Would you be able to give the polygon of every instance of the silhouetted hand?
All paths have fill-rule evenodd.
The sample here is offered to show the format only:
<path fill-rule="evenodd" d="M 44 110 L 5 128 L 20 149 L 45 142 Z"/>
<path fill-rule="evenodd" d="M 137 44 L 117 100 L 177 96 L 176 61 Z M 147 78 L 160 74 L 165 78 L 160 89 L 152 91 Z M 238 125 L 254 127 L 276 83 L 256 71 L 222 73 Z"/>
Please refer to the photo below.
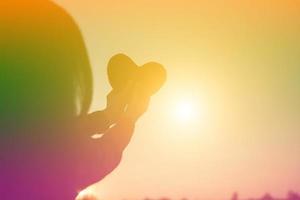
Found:
<path fill-rule="evenodd" d="M 105 112 L 111 124 L 113 124 L 119 120 L 123 115 L 124 113 L 131 94 L 132 88 L 132 83 L 128 83 L 126 87 L 122 90 L 120 91 L 112 90 L 107 96 L 107 106 L 105 110 Z"/>
<path fill-rule="evenodd" d="M 126 110 L 124 114 L 124 116 L 134 122 L 135 122 L 147 111 L 149 104 L 150 100 L 150 96 L 144 91 L 143 90 L 139 85 L 135 85 L 130 99 Z"/>

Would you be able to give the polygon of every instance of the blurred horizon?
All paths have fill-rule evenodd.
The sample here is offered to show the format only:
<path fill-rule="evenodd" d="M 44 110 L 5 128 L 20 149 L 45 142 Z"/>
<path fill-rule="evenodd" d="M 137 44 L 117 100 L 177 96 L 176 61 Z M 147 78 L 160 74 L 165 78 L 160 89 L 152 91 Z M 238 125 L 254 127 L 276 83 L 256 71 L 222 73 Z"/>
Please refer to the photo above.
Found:
<path fill-rule="evenodd" d="M 300 200 L 300 194 L 294 191 L 288 191 L 285 196 L 276 197 L 269 193 L 268 192 L 263 194 L 258 197 L 241 197 L 238 192 L 234 192 L 231 196 L 230 198 L 221 198 L 217 200 L 221 200 L 224 199 L 231 200 Z M 96 196 L 92 195 L 85 195 L 78 199 L 79 200 L 97 200 L 98 198 Z M 146 197 L 142 199 L 145 200 L 171 200 L 171 198 L 166 197 L 152 198 Z M 180 200 L 189 200 L 189 198 L 183 197 L 179 198 L 176 199 Z M 207 198 L 204 200 L 213 200 L 215 199 Z M 197 200 L 201 200 L 203 198 L 196 198 Z M 122 198 L 125 199 L 127 198 Z"/>

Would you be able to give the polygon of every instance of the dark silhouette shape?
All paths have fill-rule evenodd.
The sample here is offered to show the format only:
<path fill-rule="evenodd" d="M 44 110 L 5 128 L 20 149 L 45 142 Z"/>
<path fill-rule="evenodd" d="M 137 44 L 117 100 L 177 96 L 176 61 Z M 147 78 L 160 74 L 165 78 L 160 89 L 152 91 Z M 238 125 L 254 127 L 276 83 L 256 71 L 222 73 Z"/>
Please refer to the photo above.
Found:
<path fill-rule="evenodd" d="M 122 90 L 130 81 L 142 88 L 143 92 L 150 96 L 156 93 L 162 86 L 166 80 L 166 71 L 161 64 L 155 62 L 151 62 L 147 63 L 140 67 L 136 64 L 127 56 L 123 54 L 117 54 L 110 59 L 108 66 L 108 74 L 110 83 L 114 90 Z"/>
<path fill-rule="evenodd" d="M 267 193 L 260 199 L 263 200 L 273 200 L 273 196 L 272 198 L 271 194 Z"/>
<path fill-rule="evenodd" d="M 236 191 L 232 196 L 231 200 L 238 200 L 239 198 L 238 193 Z"/>
<path fill-rule="evenodd" d="M 287 200 L 300 200 L 300 195 L 298 193 L 291 191 L 289 191 L 287 196 Z"/>
<path fill-rule="evenodd" d="M 150 96 L 141 92 L 140 88 L 129 83 L 119 90 L 113 90 L 108 96 L 106 110 L 88 113 L 92 95 L 92 80 L 90 65 L 83 39 L 78 27 L 71 17 L 64 10 L 48 0 L 10 0 L 0 2 L 0 102 L 0 200 L 22 199 L 39 200 L 68 200 L 75 199 L 78 192 L 89 185 L 102 179 L 114 169 L 120 162 L 123 150 L 129 142 L 134 130 L 135 123 L 146 110 L 149 102 Z M 106 133 L 99 139 L 90 139 L 94 133 Z"/>
<path fill-rule="evenodd" d="M 300 198 L 299 194 L 293 191 L 289 191 L 287 194 L 287 197 L 283 198 L 276 198 L 271 195 L 272 194 L 267 193 L 260 198 L 248 198 L 248 200 L 300 200 Z M 234 199 L 236 200 L 240 199 L 238 197 L 238 193 L 234 193 L 231 199 L 234 200 Z"/>

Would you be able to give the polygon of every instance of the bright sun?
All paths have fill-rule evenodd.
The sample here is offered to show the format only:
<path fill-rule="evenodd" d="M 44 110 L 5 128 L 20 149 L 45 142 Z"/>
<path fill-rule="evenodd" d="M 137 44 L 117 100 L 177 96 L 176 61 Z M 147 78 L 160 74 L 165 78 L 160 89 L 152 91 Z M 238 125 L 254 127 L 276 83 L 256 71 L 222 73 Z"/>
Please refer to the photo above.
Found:
<path fill-rule="evenodd" d="M 189 122 L 194 121 L 196 117 L 197 113 L 196 104 L 195 106 L 194 102 L 187 100 L 182 100 L 178 102 L 177 102 L 175 106 L 175 114 L 174 112 L 175 117 L 178 121 L 186 123 Z"/>

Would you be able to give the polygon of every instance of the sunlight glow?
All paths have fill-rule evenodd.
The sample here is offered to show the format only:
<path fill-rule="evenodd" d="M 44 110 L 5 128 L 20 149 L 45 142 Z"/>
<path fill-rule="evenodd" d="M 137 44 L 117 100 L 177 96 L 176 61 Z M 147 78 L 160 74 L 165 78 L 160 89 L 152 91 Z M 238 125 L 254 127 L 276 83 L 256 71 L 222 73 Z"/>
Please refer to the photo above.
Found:
<path fill-rule="evenodd" d="M 195 120 L 197 112 L 196 107 L 196 106 L 193 102 L 186 100 L 178 102 L 177 103 L 175 107 L 175 116 L 178 121 L 186 123 L 191 121 Z"/>
<path fill-rule="evenodd" d="M 84 199 L 93 200 L 97 200 L 97 199 L 93 192 L 91 188 L 87 188 L 79 192 L 77 198 L 76 196 L 76 200 L 86 200 Z"/>

